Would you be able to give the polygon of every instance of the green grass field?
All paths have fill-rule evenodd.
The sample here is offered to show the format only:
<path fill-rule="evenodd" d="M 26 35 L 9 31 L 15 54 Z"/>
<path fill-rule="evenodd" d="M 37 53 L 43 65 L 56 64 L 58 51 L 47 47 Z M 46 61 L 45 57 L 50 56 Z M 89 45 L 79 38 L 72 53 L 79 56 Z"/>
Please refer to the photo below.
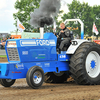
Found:
<path fill-rule="evenodd" d="M 8 57 L 5 55 L 0 55 L 0 57 Z"/>

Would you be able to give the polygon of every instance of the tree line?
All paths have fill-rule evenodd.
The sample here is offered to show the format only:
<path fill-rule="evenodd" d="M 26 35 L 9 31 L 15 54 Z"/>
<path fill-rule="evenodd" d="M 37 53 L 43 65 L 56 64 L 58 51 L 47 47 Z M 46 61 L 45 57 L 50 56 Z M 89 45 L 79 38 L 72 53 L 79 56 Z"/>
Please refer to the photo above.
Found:
<path fill-rule="evenodd" d="M 100 5 L 96 6 L 98 5 L 91 6 L 87 3 L 83 2 L 82 4 L 81 2 L 77 0 L 73 0 L 72 3 L 65 5 L 68 6 L 69 13 L 68 11 L 67 15 L 65 12 L 61 18 L 63 19 L 60 22 L 58 19 L 60 13 L 63 13 L 63 11 L 59 11 L 59 13 L 57 17 L 55 19 L 57 23 L 57 30 L 59 30 L 59 26 L 61 22 L 63 22 L 67 19 L 77 19 L 77 18 L 82 20 L 84 24 L 84 31 L 85 35 L 91 36 L 93 34 L 92 31 L 93 25 L 93 23 L 94 21 L 99 32 L 100 32 Z M 35 32 L 39 32 L 39 28 L 37 28 L 37 29 L 29 25 L 31 24 L 29 24 L 30 16 L 31 12 L 34 12 L 34 8 L 35 9 L 39 7 L 39 4 L 40 0 L 16 0 L 15 5 L 14 5 L 18 12 L 13 14 L 15 21 L 14 25 L 16 25 L 16 19 L 18 18 L 22 23 L 25 26 L 26 30 L 25 28 L 26 33 L 27 31 L 30 32 L 28 31 Z M 74 29 L 74 28 L 78 30 L 72 30 L 74 34 L 78 34 L 80 36 L 81 29 L 79 28 L 81 28 L 79 23 L 77 22 L 70 22 L 65 26 L 70 27 L 72 28 L 70 29 Z M 48 31 L 53 31 L 53 26 L 47 27 L 47 25 L 45 29 L 50 30 Z M 100 34 L 98 35 L 99 37 L 100 35 Z"/>

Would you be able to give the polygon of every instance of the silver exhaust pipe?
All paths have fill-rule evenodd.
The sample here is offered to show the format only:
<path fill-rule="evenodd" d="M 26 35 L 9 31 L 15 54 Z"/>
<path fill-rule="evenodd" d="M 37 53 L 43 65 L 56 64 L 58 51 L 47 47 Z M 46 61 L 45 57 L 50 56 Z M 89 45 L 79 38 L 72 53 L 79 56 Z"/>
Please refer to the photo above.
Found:
<path fill-rule="evenodd" d="M 44 27 L 40 27 L 40 39 L 41 39 L 45 38 L 43 37 L 44 33 Z"/>

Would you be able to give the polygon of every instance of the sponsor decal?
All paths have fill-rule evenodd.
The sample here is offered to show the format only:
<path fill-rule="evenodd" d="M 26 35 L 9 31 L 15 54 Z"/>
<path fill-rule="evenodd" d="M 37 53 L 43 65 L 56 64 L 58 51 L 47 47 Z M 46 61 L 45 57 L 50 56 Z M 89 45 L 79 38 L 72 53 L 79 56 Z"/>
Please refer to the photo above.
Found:
<path fill-rule="evenodd" d="M 16 45 L 16 43 L 8 43 L 8 45 Z"/>
<path fill-rule="evenodd" d="M 37 66 L 42 67 L 41 63 L 36 63 Z"/>
<path fill-rule="evenodd" d="M 45 46 L 49 46 L 50 45 L 50 41 L 48 40 L 36 40 L 37 47 L 39 45 L 43 46 L 44 45 Z"/>
<path fill-rule="evenodd" d="M 46 57 L 45 56 L 47 55 L 43 54 L 38 54 L 35 52 L 34 54 L 33 52 L 33 56 L 32 54 L 33 58 L 38 59 L 45 59 Z"/>
<path fill-rule="evenodd" d="M 37 60 L 38 59 L 44 59 L 45 58 L 45 54 L 38 54 Z"/>
<path fill-rule="evenodd" d="M 66 58 L 66 55 L 60 55 L 60 58 Z"/>
<path fill-rule="evenodd" d="M 14 71 L 16 72 L 12 71 L 12 73 L 23 73 L 19 71 L 20 72 Z"/>
<path fill-rule="evenodd" d="M 46 67 L 50 67 L 50 63 L 45 63 L 44 66 Z"/>
<path fill-rule="evenodd" d="M 20 45 L 23 46 L 56 46 L 56 44 L 54 40 L 20 40 Z"/>
<path fill-rule="evenodd" d="M 44 59 L 46 57 L 36 57 L 36 59 Z"/>
<path fill-rule="evenodd" d="M 45 56 L 45 54 L 37 54 L 40 56 Z"/>
<path fill-rule="evenodd" d="M 28 51 L 22 51 L 22 55 L 28 55 Z"/>
<path fill-rule="evenodd" d="M 12 43 L 8 42 L 8 45 L 16 45 L 16 43 Z"/>
<path fill-rule="evenodd" d="M 18 69 L 24 69 L 24 67 L 23 63 L 21 64 L 16 64 L 16 66 L 14 66 Z"/>
<path fill-rule="evenodd" d="M 7 43 L 7 47 L 17 47 L 16 42 L 17 41 L 8 41 Z"/>
<path fill-rule="evenodd" d="M 65 60 L 68 61 L 68 59 Z"/>

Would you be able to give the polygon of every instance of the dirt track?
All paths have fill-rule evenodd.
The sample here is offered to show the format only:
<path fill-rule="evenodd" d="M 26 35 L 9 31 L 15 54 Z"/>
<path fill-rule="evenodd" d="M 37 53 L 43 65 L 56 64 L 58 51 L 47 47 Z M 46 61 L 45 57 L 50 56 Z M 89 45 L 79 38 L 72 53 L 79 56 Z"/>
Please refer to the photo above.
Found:
<path fill-rule="evenodd" d="M 78 85 L 74 82 L 68 82 L 61 84 L 50 84 L 44 83 L 40 89 L 31 89 L 27 84 L 25 79 L 19 79 L 21 80 L 17 80 L 13 86 L 9 88 L 6 88 L 0 85 L 0 100 L 100 100 L 100 85 L 90 86 L 84 86 Z M 0 59 L 0 62 L 8 61 L 5 59 L 5 60 Z"/>

